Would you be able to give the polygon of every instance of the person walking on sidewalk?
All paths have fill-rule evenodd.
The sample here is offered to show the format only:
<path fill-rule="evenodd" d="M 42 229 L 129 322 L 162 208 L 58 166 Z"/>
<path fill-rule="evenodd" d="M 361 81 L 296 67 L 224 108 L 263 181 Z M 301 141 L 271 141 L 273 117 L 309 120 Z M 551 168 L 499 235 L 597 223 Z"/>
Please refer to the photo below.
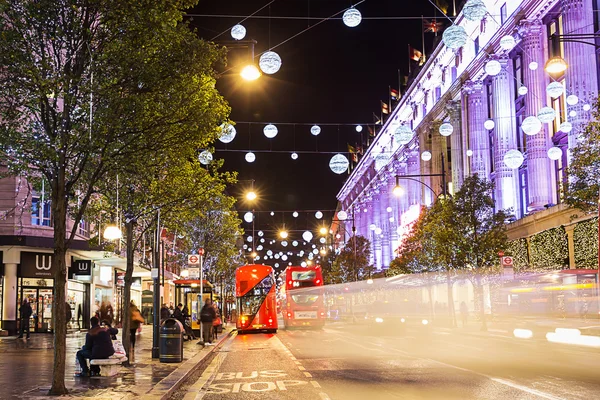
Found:
<path fill-rule="evenodd" d="M 131 362 L 134 362 L 135 356 L 134 358 L 134 354 L 136 339 L 136 333 L 139 328 L 144 321 L 144 319 L 139 310 L 135 304 L 135 303 L 132 299 L 130 302 L 130 316 L 131 320 L 130 325 L 130 344 L 131 342 L 130 358 L 129 356 Z"/>
<path fill-rule="evenodd" d="M 216 318 L 216 312 L 214 308 L 211 303 L 211 299 L 206 299 L 205 303 L 201 310 L 200 315 L 200 319 L 202 326 L 202 338 L 205 345 L 211 345 L 212 343 L 213 322 Z"/>
<path fill-rule="evenodd" d="M 171 317 L 170 311 L 166 304 L 163 304 L 160 310 L 160 320 L 161 324 L 167 319 Z"/>
<path fill-rule="evenodd" d="M 17 338 L 23 338 L 24 331 L 26 330 L 27 334 L 26 338 L 30 338 L 30 331 L 29 320 L 33 312 L 28 300 L 26 298 L 19 309 L 20 315 L 20 334 Z"/>
<path fill-rule="evenodd" d="M 81 372 L 75 375 L 77 377 L 86 377 L 93 375 L 100 375 L 100 371 L 99 366 L 92 366 L 91 374 L 87 364 L 87 359 L 106 359 L 115 353 L 109 331 L 99 325 L 99 321 L 97 317 L 90 318 L 91 328 L 86 335 L 85 345 L 76 353 L 76 357 L 81 368 Z"/>

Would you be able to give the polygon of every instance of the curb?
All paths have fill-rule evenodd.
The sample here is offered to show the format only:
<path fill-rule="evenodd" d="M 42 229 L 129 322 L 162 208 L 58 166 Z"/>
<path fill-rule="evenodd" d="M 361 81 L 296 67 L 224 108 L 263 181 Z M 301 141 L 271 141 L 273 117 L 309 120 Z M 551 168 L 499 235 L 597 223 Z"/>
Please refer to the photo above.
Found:
<path fill-rule="evenodd" d="M 171 395 L 180 388 L 193 373 L 202 365 L 204 360 L 210 356 L 214 351 L 221 347 L 225 340 L 231 336 L 235 329 L 232 329 L 218 341 L 218 343 L 206 352 L 201 351 L 190 359 L 186 361 L 174 371 L 155 385 L 152 389 L 144 395 L 144 398 L 159 400 L 168 400 Z"/>

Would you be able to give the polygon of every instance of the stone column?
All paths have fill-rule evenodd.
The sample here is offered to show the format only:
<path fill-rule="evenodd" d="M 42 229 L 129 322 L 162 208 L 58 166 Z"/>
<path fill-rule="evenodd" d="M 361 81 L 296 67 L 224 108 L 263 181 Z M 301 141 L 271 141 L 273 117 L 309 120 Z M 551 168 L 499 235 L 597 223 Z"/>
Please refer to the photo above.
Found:
<path fill-rule="evenodd" d="M 17 320 L 18 316 L 17 293 L 18 284 L 17 271 L 17 266 L 20 262 L 20 251 L 14 249 L 10 249 L 3 252 L 4 272 L 4 283 L 2 305 L 2 329 L 8 331 L 11 336 L 17 333 Z"/>
<path fill-rule="evenodd" d="M 576 111 L 577 115 L 573 117 L 568 117 L 569 121 L 573 124 L 573 128 L 568 137 L 568 144 L 570 149 L 577 145 L 578 135 L 582 133 L 585 126 L 591 119 L 591 112 L 582 110 L 584 104 L 593 105 L 598 95 L 597 58 L 594 46 L 588 44 L 572 42 L 564 42 L 564 57 L 568 65 L 565 75 L 566 95 L 576 95 L 579 99 L 578 105 L 568 106 L 568 111 Z M 562 0 L 563 34 L 594 34 L 594 5 L 592 0 Z M 588 42 L 593 43 L 593 39 L 589 39 Z"/>
<path fill-rule="evenodd" d="M 453 127 L 453 132 L 450 138 L 451 148 L 451 164 L 453 188 L 454 192 L 458 191 L 462 185 L 464 178 L 463 162 L 464 152 L 462 145 L 462 134 L 461 111 L 461 105 L 460 101 L 450 101 L 446 107 L 446 111 L 449 117 L 450 123 Z"/>
<path fill-rule="evenodd" d="M 574 236 L 574 229 L 576 225 L 577 224 L 572 224 L 570 225 L 565 225 L 565 229 L 567 236 L 568 246 L 569 264 L 569 268 L 571 269 L 575 269 L 576 267 L 575 259 Z"/>
<path fill-rule="evenodd" d="M 551 146 L 548 124 L 543 124 L 542 132 L 532 136 L 526 134 L 528 190 L 529 196 L 527 206 L 527 211 L 534 211 L 543 210 L 545 205 L 552 203 L 553 181 L 551 167 L 551 162 L 547 155 L 547 151 Z M 523 65 L 527 66 L 534 61 L 544 60 L 544 49 L 545 27 L 539 20 L 527 21 L 520 22 L 519 31 L 521 38 L 520 46 L 523 50 Z M 535 116 L 542 107 L 546 106 L 546 72 L 541 68 L 533 70 L 523 67 L 523 82 L 528 90 L 525 100 L 525 116 Z"/>
<path fill-rule="evenodd" d="M 467 99 L 466 103 L 467 125 L 467 129 L 469 140 L 469 149 L 474 153 L 470 157 L 470 167 L 472 176 L 476 174 L 481 178 L 489 180 L 491 171 L 490 154 L 490 144 L 488 131 L 485 129 L 484 124 L 487 119 L 487 97 L 484 92 L 484 84 L 480 81 L 473 81 L 467 80 L 463 86 Z"/>
<path fill-rule="evenodd" d="M 382 243 L 382 267 L 389 266 L 391 259 L 390 252 L 391 254 L 391 225 L 389 218 L 393 213 L 387 212 L 387 208 L 391 206 L 391 190 L 389 187 L 389 179 L 387 179 L 382 183 L 381 192 L 381 200 L 382 198 L 381 207 L 382 211 L 381 222 L 383 232 Z"/>
<path fill-rule="evenodd" d="M 508 150 L 517 149 L 515 124 L 514 87 L 514 80 L 511 68 L 506 57 L 499 60 L 502 66 L 501 72 L 492 79 L 493 109 L 493 114 L 495 123 L 494 138 L 494 165 L 496 181 L 495 189 L 496 205 L 497 209 L 507 209 L 512 208 L 515 216 L 519 215 L 517 199 L 518 169 L 512 169 L 506 166 L 503 159 Z"/>
<path fill-rule="evenodd" d="M 447 152 L 447 138 L 443 136 L 439 133 L 439 128 L 441 124 L 441 121 L 435 121 L 427 130 L 431 136 L 431 149 L 429 150 L 432 154 L 432 157 L 430 161 L 421 161 L 421 163 L 425 165 L 429 164 L 428 170 L 423 170 L 422 174 L 442 174 L 442 153 L 444 156 L 445 167 L 449 164 L 446 156 Z M 435 197 L 443 192 L 441 177 L 432 177 L 428 178 L 421 178 L 421 180 L 429 185 L 435 193 L 435 195 L 427 188 L 422 185 L 422 190 L 425 195 L 425 199 L 432 200 L 427 202 L 423 202 L 423 204 L 430 205 L 435 201 Z"/>
<path fill-rule="evenodd" d="M 418 154 L 411 156 L 420 168 L 416 172 L 409 170 L 407 174 L 427 175 L 432 173 L 432 169 L 436 154 L 434 150 L 433 139 L 435 133 L 431 124 L 421 124 L 418 134 L 419 140 L 419 148 Z M 412 181 L 405 181 L 406 185 L 412 189 L 420 192 L 419 201 L 423 204 L 432 204 L 434 199 L 433 194 L 422 185 Z M 424 151 L 429 151 L 432 155 L 432 159 L 429 161 L 423 161 L 420 157 Z M 432 177 L 421 177 L 416 179 L 421 181 L 430 186 L 432 185 Z M 409 202 L 408 206 L 403 210 L 406 211 L 410 205 L 414 204 L 413 202 Z"/>
<path fill-rule="evenodd" d="M 374 261 L 373 265 L 377 270 L 381 269 L 382 265 L 382 245 L 381 234 L 376 233 L 378 230 L 371 232 L 373 236 Z M 381 212 L 382 214 L 381 205 L 381 195 L 375 195 L 373 199 L 373 223 L 376 227 L 376 229 L 380 229 L 383 231 L 382 219 Z"/>

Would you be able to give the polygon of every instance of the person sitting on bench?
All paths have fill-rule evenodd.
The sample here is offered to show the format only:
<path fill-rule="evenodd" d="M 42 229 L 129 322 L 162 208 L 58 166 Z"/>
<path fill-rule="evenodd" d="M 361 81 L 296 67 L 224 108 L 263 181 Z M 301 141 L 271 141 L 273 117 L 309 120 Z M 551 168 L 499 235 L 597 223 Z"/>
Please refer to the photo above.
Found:
<path fill-rule="evenodd" d="M 87 364 L 87 359 L 107 359 L 115 353 L 111 339 L 110 333 L 104 328 L 99 325 L 99 319 L 95 317 L 90 318 L 91 328 L 86 335 L 86 341 L 82 349 L 77 352 L 76 356 L 81 368 L 81 372 L 75 375 L 76 377 L 100 376 L 100 366 L 92 366 L 91 372 Z"/>

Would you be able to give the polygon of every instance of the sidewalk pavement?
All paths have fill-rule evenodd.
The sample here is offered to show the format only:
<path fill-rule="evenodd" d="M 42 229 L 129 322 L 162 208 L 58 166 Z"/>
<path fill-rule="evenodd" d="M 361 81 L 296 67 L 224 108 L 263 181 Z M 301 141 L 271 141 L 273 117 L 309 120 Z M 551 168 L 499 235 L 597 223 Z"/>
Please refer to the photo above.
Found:
<path fill-rule="evenodd" d="M 88 398 L 117 400 L 143 396 L 147 398 L 161 398 L 184 380 L 217 346 L 203 346 L 197 344 L 198 340 L 184 341 L 184 359 L 182 363 L 160 363 L 158 359 L 152 359 L 152 325 L 145 325 L 137 338 L 134 363 L 129 367 L 122 367 L 117 375 L 112 377 L 75 378 L 75 354 L 85 343 L 85 331 L 67 334 L 66 370 L 65 379 L 69 394 L 57 398 Z M 14 399 L 26 399 L 47 398 L 47 393 L 51 385 L 53 364 L 53 334 L 32 334 L 30 339 L 18 339 L 14 336 L 0 338 L 0 386 L 2 390 L 0 397 Z M 219 344 L 227 337 L 233 328 L 230 324 L 219 336 Z"/>

